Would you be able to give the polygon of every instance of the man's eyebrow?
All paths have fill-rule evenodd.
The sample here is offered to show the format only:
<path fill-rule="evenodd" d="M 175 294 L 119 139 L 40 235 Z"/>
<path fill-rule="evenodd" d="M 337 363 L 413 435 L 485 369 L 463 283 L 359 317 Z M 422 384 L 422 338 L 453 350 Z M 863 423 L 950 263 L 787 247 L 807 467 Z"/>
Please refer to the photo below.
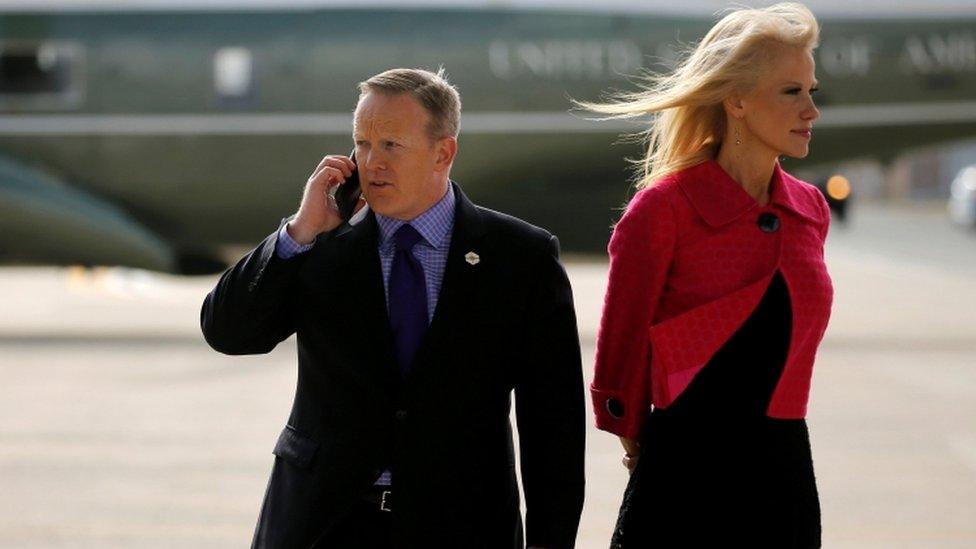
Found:
<path fill-rule="evenodd" d="M 408 141 L 407 137 L 392 131 L 382 132 L 384 131 L 375 131 L 376 137 L 388 141 Z M 367 136 L 354 130 L 352 134 L 354 140 L 363 139 L 367 139 Z"/>

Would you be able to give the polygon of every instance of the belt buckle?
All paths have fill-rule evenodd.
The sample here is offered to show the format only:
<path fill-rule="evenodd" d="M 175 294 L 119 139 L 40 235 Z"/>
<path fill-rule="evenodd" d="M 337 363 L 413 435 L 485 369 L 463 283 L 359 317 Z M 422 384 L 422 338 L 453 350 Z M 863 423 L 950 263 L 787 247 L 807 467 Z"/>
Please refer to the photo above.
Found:
<path fill-rule="evenodd" d="M 391 496 L 391 490 L 384 490 L 382 494 L 380 505 L 380 510 L 386 512 L 390 512 L 393 510 L 390 508 Z"/>

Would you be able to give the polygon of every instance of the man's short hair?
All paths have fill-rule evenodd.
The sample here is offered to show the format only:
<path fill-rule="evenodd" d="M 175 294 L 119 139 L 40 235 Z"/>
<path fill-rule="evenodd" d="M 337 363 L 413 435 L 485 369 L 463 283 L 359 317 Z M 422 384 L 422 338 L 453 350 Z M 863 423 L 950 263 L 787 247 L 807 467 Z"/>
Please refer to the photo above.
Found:
<path fill-rule="evenodd" d="M 385 71 L 359 83 L 360 96 L 372 91 L 390 94 L 411 93 L 429 114 L 430 119 L 427 129 L 427 133 L 432 141 L 446 137 L 458 137 L 461 105 L 460 95 L 455 86 L 448 82 L 444 68 L 440 67 L 436 73 L 421 69 L 396 68 Z"/>

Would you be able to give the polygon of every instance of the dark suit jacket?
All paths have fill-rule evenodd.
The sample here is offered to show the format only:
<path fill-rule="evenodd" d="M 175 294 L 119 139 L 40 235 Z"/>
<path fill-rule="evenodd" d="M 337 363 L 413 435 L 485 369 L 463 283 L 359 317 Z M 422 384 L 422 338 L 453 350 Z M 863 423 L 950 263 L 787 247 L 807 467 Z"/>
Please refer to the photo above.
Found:
<path fill-rule="evenodd" d="M 456 218 L 443 282 L 435 314 L 410 376 L 401 382 L 396 364 L 377 247 L 378 227 L 372 211 L 357 225 L 345 225 L 318 237 L 312 250 L 284 261 L 274 254 L 277 231 L 225 273 L 203 303 L 200 322 L 208 344 L 224 354 L 269 353 L 277 344 L 296 332 L 299 363 L 297 391 L 290 417 L 273 451 L 276 457 L 254 539 L 254 547 L 309 547 L 335 518 L 371 486 L 385 467 L 393 471 L 395 496 L 394 533 L 399 548 L 459 547 L 497 549 L 524 546 L 510 421 L 510 394 L 514 389 L 526 510 L 527 544 L 556 548 L 573 547 L 583 500 L 584 407 L 580 352 L 570 284 L 558 258 L 558 240 L 545 231 L 509 216 L 473 205 L 455 184 Z M 473 250 L 481 259 L 473 266 L 464 257 Z"/>

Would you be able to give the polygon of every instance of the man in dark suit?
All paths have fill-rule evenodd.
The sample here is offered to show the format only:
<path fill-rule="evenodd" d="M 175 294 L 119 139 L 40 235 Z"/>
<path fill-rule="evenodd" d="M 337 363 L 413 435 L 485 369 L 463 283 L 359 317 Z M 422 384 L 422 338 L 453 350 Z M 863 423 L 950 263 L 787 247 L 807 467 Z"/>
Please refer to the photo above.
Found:
<path fill-rule="evenodd" d="M 206 340 L 214 349 L 227 354 L 265 353 L 296 332 L 299 358 L 298 387 L 290 417 L 273 451 L 276 457 L 254 538 L 253 547 L 402 548 L 472 548 L 573 547 L 583 500 L 584 408 L 580 352 L 570 284 L 558 258 L 558 240 L 547 232 L 517 219 L 472 204 L 448 175 L 456 154 L 460 104 L 457 92 L 439 73 L 396 68 L 363 81 L 354 120 L 355 162 L 342 155 L 325 156 L 307 183 L 299 210 L 223 276 L 204 301 L 200 319 Z M 344 222 L 329 192 L 350 177 L 357 170 L 367 205 Z M 523 531 L 510 421 L 510 395 L 514 389 L 526 514 Z"/>

